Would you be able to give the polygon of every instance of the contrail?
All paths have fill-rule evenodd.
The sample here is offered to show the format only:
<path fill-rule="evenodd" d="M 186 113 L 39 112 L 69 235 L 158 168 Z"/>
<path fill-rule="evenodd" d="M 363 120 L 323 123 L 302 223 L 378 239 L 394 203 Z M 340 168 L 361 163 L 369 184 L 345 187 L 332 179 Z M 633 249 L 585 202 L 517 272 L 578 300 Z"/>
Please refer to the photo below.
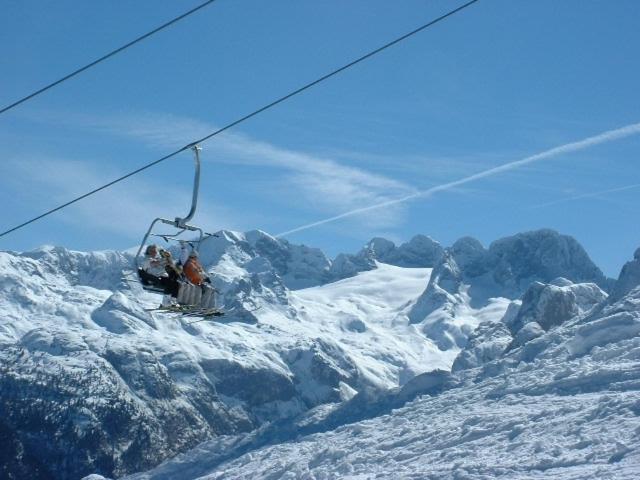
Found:
<path fill-rule="evenodd" d="M 356 209 L 331 217 L 308 224 L 280 233 L 276 237 L 285 236 L 342 219 L 386 207 L 406 202 L 415 198 L 428 197 L 438 192 L 446 191 L 468 183 L 515 169 L 528 164 L 552 158 L 557 156 L 582 150 L 601 144 L 640 134 L 640 123 L 636 123 L 624 127 L 612 130 L 578 141 L 559 146 L 525 158 L 482 171 L 478 173 L 447 183 L 443 184 L 399 198 Z"/>
<path fill-rule="evenodd" d="M 640 184 L 633 184 L 626 186 L 610 189 L 589 193 L 582 194 L 569 197 L 545 203 L 532 206 L 529 208 L 534 209 L 546 207 L 562 203 L 567 202 L 573 201 L 585 198 L 597 197 L 601 195 L 623 191 L 640 187 Z"/>

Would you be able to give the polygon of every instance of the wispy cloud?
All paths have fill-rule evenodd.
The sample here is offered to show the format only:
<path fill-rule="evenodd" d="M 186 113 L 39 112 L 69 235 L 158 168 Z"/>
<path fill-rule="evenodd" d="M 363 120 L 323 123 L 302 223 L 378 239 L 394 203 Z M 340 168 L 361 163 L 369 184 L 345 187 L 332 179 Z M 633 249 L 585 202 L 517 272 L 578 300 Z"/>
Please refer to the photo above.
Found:
<path fill-rule="evenodd" d="M 68 225 L 117 234 L 130 239 L 137 239 L 144 231 L 152 219 L 158 216 L 173 218 L 187 213 L 187 206 L 181 211 L 176 206 L 189 205 L 191 192 L 165 184 L 161 185 L 138 178 L 130 180 L 128 184 L 119 184 L 83 202 L 77 203 L 73 208 L 60 212 L 59 218 Z M 48 205 L 52 202 L 63 202 L 76 195 L 84 193 L 88 185 L 98 185 L 116 174 L 107 167 L 95 167 L 100 163 L 41 156 L 21 156 L 20 159 L 6 159 L 2 164 L 0 172 L 9 173 L 5 178 L 29 178 L 30 191 L 25 192 L 22 184 L 18 182 L 6 186 L 17 190 L 32 203 Z M 225 209 L 211 205 L 205 205 L 198 208 L 198 223 L 207 229 L 216 229 L 228 224 L 232 216 Z"/>
<path fill-rule="evenodd" d="M 280 181 L 285 180 L 289 191 L 305 201 L 307 206 L 318 211 L 327 213 L 348 209 L 354 209 L 367 205 L 384 203 L 398 196 L 414 194 L 419 190 L 403 182 L 359 168 L 344 165 L 330 158 L 279 147 L 267 142 L 260 141 L 239 133 L 226 132 L 206 143 L 203 159 L 212 158 L 218 163 L 267 167 L 281 170 L 283 174 L 277 175 Z M 71 114 L 65 117 L 70 124 L 136 140 L 158 149 L 171 150 L 181 147 L 215 130 L 215 126 L 189 118 L 166 114 L 137 114 L 95 117 Z M 402 206 L 389 202 L 388 209 L 366 219 L 367 224 L 378 227 L 390 227 L 401 218 Z"/>
<path fill-rule="evenodd" d="M 640 134 L 640 122 L 602 133 L 579 141 L 568 143 L 516 161 L 506 163 L 497 167 L 491 168 L 466 177 L 394 199 L 364 207 L 351 210 L 344 213 L 298 227 L 281 233 L 276 236 L 285 236 L 342 219 L 367 213 L 380 209 L 407 202 L 414 199 L 430 197 L 436 193 L 450 190 L 468 183 L 517 169 L 526 165 L 583 150 L 599 145 L 635 135 Z"/>
<path fill-rule="evenodd" d="M 535 209 L 542 208 L 564 203 L 569 202 L 575 201 L 587 198 L 593 198 L 600 197 L 604 195 L 610 194 L 633 189 L 640 187 L 640 184 L 633 184 L 625 186 L 587 193 L 567 197 L 553 201 L 548 202 L 531 206 L 528 208 Z"/>

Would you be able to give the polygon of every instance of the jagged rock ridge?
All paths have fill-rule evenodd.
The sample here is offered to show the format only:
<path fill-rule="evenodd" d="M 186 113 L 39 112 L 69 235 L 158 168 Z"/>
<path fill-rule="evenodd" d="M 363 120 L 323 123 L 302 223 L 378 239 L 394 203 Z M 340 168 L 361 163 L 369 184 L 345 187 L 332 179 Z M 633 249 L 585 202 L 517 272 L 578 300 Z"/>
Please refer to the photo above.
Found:
<path fill-rule="evenodd" d="M 404 243 L 397 247 L 394 243 L 389 240 L 377 237 L 373 239 L 357 254 L 339 254 L 333 262 L 329 270 L 329 279 L 336 280 L 350 277 L 360 272 L 374 269 L 377 261 L 396 266 L 412 268 L 430 268 L 436 265 L 442 257 L 444 249 L 439 243 L 424 235 L 416 235 L 408 242 Z"/>
<path fill-rule="evenodd" d="M 441 260 L 434 269 L 430 282 L 423 295 L 419 298 L 409 316 L 414 323 L 420 323 L 436 310 L 441 309 L 452 312 L 463 297 L 475 307 L 482 307 L 492 297 L 503 297 L 515 299 L 521 296 L 531 283 L 536 281 L 547 283 L 559 277 L 563 277 L 573 282 L 591 282 L 605 289 L 610 286 L 610 282 L 594 264 L 576 240 L 551 230 L 540 230 L 520 234 L 493 242 L 487 250 L 480 242 L 470 237 L 461 238 L 450 248 L 446 250 Z"/>

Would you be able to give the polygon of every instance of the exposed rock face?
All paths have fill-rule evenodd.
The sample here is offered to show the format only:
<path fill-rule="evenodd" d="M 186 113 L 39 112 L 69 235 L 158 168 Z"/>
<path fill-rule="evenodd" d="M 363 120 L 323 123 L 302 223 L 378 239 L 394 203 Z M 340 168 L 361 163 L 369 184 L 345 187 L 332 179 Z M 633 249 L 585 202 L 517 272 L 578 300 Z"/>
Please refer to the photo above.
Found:
<path fill-rule="evenodd" d="M 264 232 L 256 230 L 244 234 L 228 231 L 217 232 L 217 237 L 207 237 L 200 248 L 200 255 L 203 264 L 211 265 L 228 264 L 229 268 L 243 267 L 258 256 L 263 264 L 258 268 L 261 272 L 272 270 L 282 281 L 283 285 L 290 289 L 298 289 L 322 284 L 328 282 L 330 262 L 320 249 L 308 247 L 303 245 L 294 245 L 283 239 L 277 239 Z M 225 273 L 222 269 L 216 273 Z"/>
<path fill-rule="evenodd" d="M 481 323 L 469 337 L 468 341 L 454 362 L 452 372 L 478 367 L 500 358 L 509 351 L 522 346 L 544 335 L 547 331 L 581 315 L 589 315 L 607 302 L 607 294 L 593 283 L 574 284 L 565 278 L 559 277 L 549 284 L 534 282 L 524 294 L 522 300 L 515 300 L 509 306 L 502 319 L 498 322 L 492 321 Z"/>
<path fill-rule="evenodd" d="M 252 423 L 256 425 L 264 421 L 273 419 L 277 405 L 295 400 L 296 391 L 291 376 L 285 371 L 277 371 L 268 368 L 251 365 L 245 365 L 233 359 L 205 359 L 200 362 L 202 369 L 220 394 L 228 398 L 232 398 L 243 404 L 242 409 L 250 414 Z"/>
<path fill-rule="evenodd" d="M 604 288 L 607 284 L 606 278 L 590 259 L 580 244 L 574 238 L 545 229 L 513 235 L 493 242 L 487 251 L 476 239 L 468 237 L 461 238 L 449 249 L 465 280 L 472 280 L 488 274 L 490 280 L 503 289 L 513 292 L 513 296 L 519 296 L 534 280 L 547 283 L 559 277 L 563 277 L 575 283 L 592 282 Z"/>
<path fill-rule="evenodd" d="M 557 283 L 558 279 L 551 282 L 551 285 L 569 289 L 575 295 L 578 314 L 582 314 L 590 310 L 593 306 L 602 302 L 607 299 L 608 295 L 597 285 L 593 283 L 577 283 L 575 284 L 567 283 L 566 279 L 559 279 L 562 283 Z"/>
<path fill-rule="evenodd" d="M 362 255 L 376 260 L 382 261 L 387 258 L 393 253 L 397 250 L 395 245 L 392 241 L 379 237 L 375 237 L 364 247 L 363 252 L 367 252 Z"/>
<path fill-rule="evenodd" d="M 545 284 L 535 281 L 525 293 L 522 299 L 522 304 L 515 314 L 505 316 L 503 322 L 513 337 L 513 342 L 509 345 L 509 349 L 518 347 L 542 335 L 551 329 L 564 323 L 570 319 L 588 312 L 596 306 L 604 303 L 608 296 L 598 286 L 592 283 L 574 284 L 563 278 L 558 278 L 551 284 Z"/>
<path fill-rule="evenodd" d="M 487 250 L 475 239 L 467 237 L 458 240 L 443 256 L 440 262 L 435 268 L 428 287 L 409 314 L 412 322 L 419 322 L 436 309 L 441 308 L 452 310 L 446 305 L 454 305 L 457 301 L 455 296 L 462 293 L 461 289 L 465 288 L 465 294 L 469 296 L 472 305 L 482 305 L 489 298 L 499 296 L 514 299 L 520 297 L 532 282 L 548 283 L 561 276 L 571 282 L 590 282 L 604 288 L 610 283 L 589 258 L 585 251 L 574 239 L 551 230 L 540 230 L 520 234 L 493 242 Z"/>
<path fill-rule="evenodd" d="M 330 269 L 330 278 L 334 280 L 351 277 L 360 272 L 374 269 L 376 261 L 406 268 L 427 268 L 434 267 L 442 258 L 444 250 L 439 243 L 424 235 L 416 235 L 408 242 L 402 244 L 398 247 L 392 242 L 383 238 L 373 238 L 358 254 L 339 254 L 333 262 Z"/>
<path fill-rule="evenodd" d="M 268 234 L 259 230 L 255 230 L 245 233 L 232 232 L 224 230 L 217 233 L 215 237 L 209 237 L 205 239 L 200 247 L 200 260 L 203 265 L 217 266 L 216 274 L 220 275 L 237 276 L 237 267 L 244 268 L 253 260 L 257 258 L 259 263 L 247 269 L 262 272 L 269 270 L 280 278 L 282 284 L 291 289 L 305 288 L 326 283 L 330 262 L 320 249 L 308 247 L 304 245 L 294 245 L 284 240 L 275 238 Z"/>
<path fill-rule="evenodd" d="M 58 347 L 58 355 L 30 347 L 6 348 L 1 355 L 3 367 L 0 371 L 0 416 L 24 451 L 23 457 L 35 459 L 51 472 L 51 479 L 79 478 L 91 470 L 118 475 L 138 469 L 140 465 L 152 466 L 167 457 L 219 433 L 241 432 L 241 425 L 233 425 L 210 385 L 212 395 L 198 405 L 183 395 L 167 371 L 151 353 L 109 350 L 101 357 L 87 350 L 79 350 L 71 355 Z"/>
<path fill-rule="evenodd" d="M 333 261 L 329 271 L 330 278 L 336 280 L 351 277 L 357 275 L 357 273 L 371 270 L 375 268 L 375 258 L 370 255 L 370 251 L 364 250 L 357 255 L 345 254 L 339 254 Z"/>
<path fill-rule="evenodd" d="M 635 288 L 640 285 L 640 247 L 634 252 L 634 260 L 627 262 L 623 267 L 617 281 L 614 286 L 613 290 L 610 297 L 610 302 L 614 302 L 619 300 L 626 294 Z"/>
<path fill-rule="evenodd" d="M 120 284 L 122 270 L 129 267 L 133 257 L 125 253 L 112 251 L 98 252 L 75 252 L 61 247 L 45 246 L 35 250 L 21 254 L 21 258 L 29 258 L 37 261 L 35 264 L 42 274 L 58 274 L 62 272 L 70 283 L 74 285 L 80 285 L 107 290 L 112 290 Z"/>
<path fill-rule="evenodd" d="M 402 267 L 419 268 L 427 268 L 434 267 L 442 258 L 444 251 L 443 247 L 437 242 L 429 237 L 422 235 L 416 235 L 408 242 L 402 244 L 398 247 L 389 249 L 378 257 L 381 262 Z"/>
<path fill-rule="evenodd" d="M 549 282 L 558 277 L 563 277 L 576 283 L 591 282 L 597 284 L 602 288 L 606 288 L 608 281 L 598 267 L 593 263 L 584 249 L 576 240 L 569 236 L 562 235 L 552 230 L 544 229 L 537 231 L 522 233 L 493 242 L 489 248 L 491 268 L 496 282 L 517 292 L 527 288 L 532 281 Z"/>
<path fill-rule="evenodd" d="M 587 354 L 595 347 L 599 347 L 616 342 L 627 341 L 640 335 L 640 288 L 633 288 L 626 294 L 616 301 L 605 304 L 601 311 L 597 311 L 594 316 L 587 318 L 588 322 L 579 325 L 575 336 L 566 345 L 567 349 L 572 356 L 579 356 Z"/>
<path fill-rule="evenodd" d="M 231 398 L 239 411 L 243 411 L 254 427 L 266 422 L 277 420 L 287 411 L 298 413 L 324 403 L 340 401 L 343 384 L 360 388 L 358 370 L 350 361 L 347 354 L 334 345 L 318 340 L 295 346 L 283 346 L 278 353 L 285 367 L 280 369 L 255 365 L 245 364 L 233 359 L 209 359 L 199 362 L 208 379 L 223 398 Z"/>
<path fill-rule="evenodd" d="M 471 334 L 465 347 L 456 358 L 452 367 L 452 372 L 478 367 L 486 363 L 501 357 L 513 340 L 511 333 L 504 323 L 500 322 L 486 322 L 479 325 L 475 331 Z"/>
<path fill-rule="evenodd" d="M 479 241 L 471 237 L 463 237 L 454 243 L 450 250 L 451 255 L 453 259 L 463 275 L 467 278 L 472 278 L 481 276 L 490 270 L 495 261 L 490 254 L 482 245 Z"/>
<path fill-rule="evenodd" d="M 300 245 L 293 245 L 285 240 L 277 239 L 264 232 L 258 230 L 242 233 L 223 230 L 212 236 L 205 239 L 200 246 L 200 261 L 208 269 L 213 284 L 217 291 L 217 306 L 224 306 L 225 310 L 233 313 L 233 319 L 255 324 L 257 318 L 251 313 L 265 303 L 288 305 L 288 290 L 305 288 L 326 283 L 330 277 L 329 270 L 330 262 L 321 250 Z"/>
<path fill-rule="evenodd" d="M 289 300 L 288 291 L 282 279 L 274 270 L 268 260 L 262 257 L 256 257 L 244 263 L 244 268 L 237 265 L 233 267 L 232 275 L 219 274 L 220 269 L 226 269 L 224 260 L 219 264 L 211 268 L 212 275 L 211 279 L 214 286 L 219 293 L 217 303 L 237 319 L 241 318 L 247 322 L 255 322 L 256 318 L 251 312 L 265 303 L 287 305 Z"/>
<path fill-rule="evenodd" d="M 293 374 L 293 381 L 299 396 L 308 408 L 329 402 L 336 402 L 341 400 L 341 385 L 345 384 L 357 388 L 361 387 L 358 369 L 350 360 L 348 354 L 335 345 L 330 343 L 316 340 L 310 344 L 304 345 L 282 352 L 282 356 Z"/>
<path fill-rule="evenodd" d="M 268 259 L 282 279 L 287 288 L 293 289 L 304 288 L 321 284 L 327 282 L 327 274 L 330 264 L 329 260 L 320 249 L 308 247 L 304 245 L 294 245 L 283 239 L 276 239 L 261 231 L 253 231 L 246 234 L 247 241 L 254 248 L 257 255 Z"/>
<path fill-rule="evenodd" d="M 412 323 L 419 323 L 427 316 L 437 309 L 442 307 L 446 310 L 448 306 L 455 304 L 456 300 L 454 296 L 458 291 L 461 285 L 462 279 L 462 273 L 456 262 L 450 252 L 446 252 L 440 263 L 434 268 L 425 292 L 419 298 L 409 313 L 409 318 Z"/>
<path fill-rule="evenodd" d="M 523 296 L 522 303 L 518 313 L 512 321 L 506 324 L 514 336 L 527 324 L 533 322 L 537 323 L 543 331 L 547 331 L 551 328 L 559 325 L 569 319 L 586 311 L 607 298 L 606 294 L 594 284 L 580 284 L 564 286 L 559 286 L 534 282 Z"/>

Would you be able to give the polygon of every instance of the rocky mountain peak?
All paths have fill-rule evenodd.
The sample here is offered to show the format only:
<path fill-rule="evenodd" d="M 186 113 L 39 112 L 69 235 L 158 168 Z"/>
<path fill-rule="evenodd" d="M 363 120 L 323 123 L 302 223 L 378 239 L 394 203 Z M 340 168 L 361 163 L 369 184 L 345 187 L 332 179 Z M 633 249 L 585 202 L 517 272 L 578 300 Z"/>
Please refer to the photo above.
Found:
<path fill-rule="evenodd" d="M 468 236 L 460 239 L 455 242 L 450 249 L 451 254 L 459 267 L 467 276 L 476 277 L 485 273 L 490 266 L 489 257 L 489 253 L 477 239 Z"/>
<path fill-rule="evenodd" d="M 516 315 L 504 319 L 504 323 L 509 329 L 514 338 L 511 348 L 519 346 L 543 334 L 552 328 L 560 325 L 572 318 L 590 311 L 595 306 L 603 303 L 607 298 L 607 294 L 596 285 L 592 283 L 575 284 L 565 279 L 560 279 L 551 284 L 544 284 L 540 282 L 533 282 L 523 296 L 521 305 Z M 557 283 L 563 283 L 559 287 Z"/>
<path fill-rule="evenodd" d="M 522 233 L 495 241 L 486 250 L 478 240 L 471 237 L 463 237 L 447 249 L 434 269 L 429 285 L 412 310 L 410 316 L 412 322 L 420 322 L 432 312 L 447 305 L 446 310 L 453 311 L 456 304 L 468 301 L 477 306 L 486 305 L 492 297 L 502 297 L 516 299 L 522 296 L 533 282 L 540 282 L 541 286 L 555 281 L 557 288 L 571 285 L 575 282 L 590 283 L 606 288 L 608 281 L 591 260 L 581 245 L 573 238 L 548 229 Z M 450 322 L 456 323 L 452 312 Z"/>
<path fill-rule="evenodd" d="M 564 277 L 574 282 L 593 282 L 606 289 L 607 280 L 598 267 L 593 263 L 584 249 L 574 238 L 549 229 L 542 229 L 534 231 L 522 233 L 495 241 L 489 246 L 489 252 L 493 258 L 494 279 L 500 284 L 521 290 L 534 281 L 548 282 L 557 277 Z"/>
<path fill-rule="evenodd" d="M 122 270 L 131 268 L 132 256 L 123 252 L 109 251 L 81 252 L 69 250 L 63 247 L 46 245 L 31 251 L 18 254 L 17 258 L 24 260 L 33 260 L 42 274 L 47 275 L 62 275 L 70 284 L 89 286 L 95 288 L 112 289 L 119 284 Z"/>
<path fill-rule="evenodd" d="M 358 273 L 376 268 L 376 261 L 405 268 L 431 268 L 438 264 L 442 258 L 444 251 L 443 247 L 436 241 L 425 235 L 416 235 L 409 241 L 398 246 L 393 242 L 384 238 L 376 237 L 371 240 L 356 254 L 339 254 L 332 263 L 329 276 L 333 280 L 351 277 Z"/>
<path fill-rule="evenodd" d="M 640 285 L 640 247 L 634 252 L 634 260 L 627 262 L 622 269 L 618 279 L 615 284 L 610 297 L 610 302 L 616 302 L 626 294 L 635 288 Z"/>
<path fill-rule="evenodd" d="M 364 247 L 364 251 L 372 255 L 372 258 L 380 259 L 386 257 L 391 252 L 396 249 L 395 243 L 385 238 L 379 237 L 375 237 Z"/>
<path fill-rule="evenodd" d="M 416 235 L 408 242 L 402 244 L 394 250 L 390 251 L 385 257 L 380 259 L 383 262 L 402 267 L 417 268 L 431 268 L 438 264 L 442 257 L 444 252 L 443 247 L 436 241 L 425 235 Z"/>
<path fill-rule="evenodd" d="M 283 239 L 276 238 L 262 231 L 257 230 L 241 233 L 223 230 L 208 238 L 203 241 L 200 248 L 200 255 L 202 263 L 206 266 L 216 265 L 220 271 L 226 266 L 235 271 L 236 267 L 244 267 L 260 256 L 260 271 L 264 272 L 270 267 L 275 275 L 282 279 L 287 288 L 294 289 L 304 288 L 322 284 L 327 281 L 330 261 L 320 249 L 308 247 L 304 245 L 294 245 Z M 255 261 L 251 266 L 251 270 L 255 270 Z"/>

